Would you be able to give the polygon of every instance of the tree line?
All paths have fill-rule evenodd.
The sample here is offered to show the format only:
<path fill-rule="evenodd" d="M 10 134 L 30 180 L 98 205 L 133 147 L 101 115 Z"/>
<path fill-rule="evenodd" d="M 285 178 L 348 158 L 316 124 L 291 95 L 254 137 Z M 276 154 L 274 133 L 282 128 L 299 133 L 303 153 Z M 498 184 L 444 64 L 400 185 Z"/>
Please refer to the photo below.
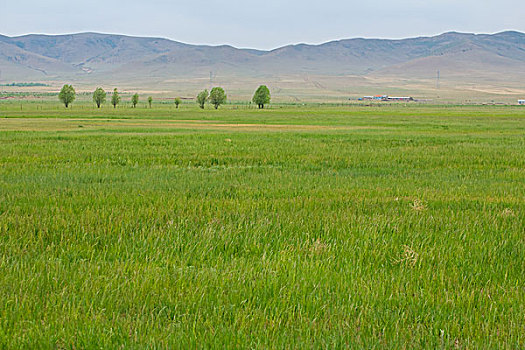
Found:
<path fill-rule="evenodd" d="M 196 98 L 196 101 L 200 108 L 204 109 L 207 102 L 211 103 L 216 110 L 219 106 L 227 102 L 227 96 L 224 89 L 220 87 L 213 87 L 209 93 L 207 89 L 200 91 Z M 263 109 L 265 105 L 269 104 L 271 99 L 270 92 L 267 86 L 261 84 L 255 92 L 251 102 L 257 105 L 259 109 Z M 71 103 L 73 103 L 76 98 L 76 93 L 74 87 L 71 85 L 66 84 L 62 88 L 58 96 L 59 100 L 68 108 Z M 106 101 L 107 94 L 103 88 L 97 87 L 93 93 L 93 101 L 99 109 Z M 121 98 L 116 87 L 111 94 L 111 101 L 110 101 L 114 108 L 121 102 Z M 139 101 L 139 96 L 136 92 L 131 98 L 131 103 L 133 108 L 136 108 Z M 181 103 L 181 99 L 178 97 L 173 100 L 177 109 Z M 153 98 L 150 95 L 147 100 L 150 108 L 152 107 Z"/>

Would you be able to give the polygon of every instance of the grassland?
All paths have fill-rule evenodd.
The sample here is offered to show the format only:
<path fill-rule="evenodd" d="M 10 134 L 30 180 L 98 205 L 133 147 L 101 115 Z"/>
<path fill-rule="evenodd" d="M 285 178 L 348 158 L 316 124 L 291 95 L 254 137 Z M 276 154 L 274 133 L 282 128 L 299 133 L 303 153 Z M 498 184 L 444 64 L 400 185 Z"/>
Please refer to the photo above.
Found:
<path fill-rule="evenodd" d="M 157 104 L 154 109 L 95 109 L 90 105 L 75 105 L 68 111 L 53 103 L 0 103 L 0 348 L 477 348 L 524 348 L 525 336 L 525 109 L 517 107 L 392 106 L 384 107 L 275 106 L 262 111 L 231 105 L 217 111 Z"/>

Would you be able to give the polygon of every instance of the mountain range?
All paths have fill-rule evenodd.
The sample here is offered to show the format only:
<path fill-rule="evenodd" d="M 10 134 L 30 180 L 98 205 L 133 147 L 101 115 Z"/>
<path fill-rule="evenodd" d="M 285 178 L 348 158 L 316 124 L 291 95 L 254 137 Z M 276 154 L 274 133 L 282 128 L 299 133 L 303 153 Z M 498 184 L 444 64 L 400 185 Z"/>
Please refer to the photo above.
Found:
<path fill-rule="evenodd" d="M 0 35 L 0 82 L 24 81 L 53 82 L 71 81 L 88 83 L 103 82 L 160 82 L 171 79 L 209 78 L 211 71 L 211 76 L 266 79 L 290 76 L 314 76 L 337 77 L 343 76 L 402 79 L 435 79 L 438 69 L 442 75 L 454 80 L 492 83 L 512 82 L 519 87 L 525 86 L 525 33 L 509 31 L 495 34 L 477 34 L 450 32 L 431 37 L 421 37 L 397 40 L 359 38 L 334 41 L 318 45 L 296 44 L 267 51 L 221 46 L 191 45 L 165 39 L 94 33 L 85 33 L 65 35 L 28 35 L 13 37 Z"/>

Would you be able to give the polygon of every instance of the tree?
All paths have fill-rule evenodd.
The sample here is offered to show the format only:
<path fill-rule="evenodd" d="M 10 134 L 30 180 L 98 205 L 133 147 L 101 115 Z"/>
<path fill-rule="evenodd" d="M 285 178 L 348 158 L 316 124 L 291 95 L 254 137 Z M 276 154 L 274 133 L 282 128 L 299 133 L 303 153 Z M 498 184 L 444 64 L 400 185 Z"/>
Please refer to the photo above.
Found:
<path fill-rule="evenodd" d="M 58 96 L 59 100 L 64 104 L 66 108 L 74 101 L 76 97 L 76 93 L 75 90 L 72 85 L 67 85 L 67 84 L 62 87 L 62 88 Z"/>
<path fill-rule="evenodd" d="M 112 96 L 111 103 L 114 107 L 115 108 L 120 103 L 121 99 L 117 90 L 115 87 Z"/>
<path fill-rule="evenodd" d="M 213 104 L 215 109 L 217 109 L 220 105 L 225 103 L 227 101 L 227 97 L 223 88 L 219 87 L 215 87 L 211 90 L 209 98 L 211 103 Z"/>
<path fill-rule="evenodd" d="M 106 92 L 100 87 L 96 89 L 93 94 L 93 100 L 96 104 L 98 109 L 99 107 L 100 109 L 101 104 L 105 103 L 106 99 Z"/>
<path fill-rule="evenodd" d="M 133 106 L 133 108 L 135 108 L 139 100 L 139 96 L 136 92 L 132 97 L 131 101 Z"/>
<path fill-rule="evenodd" d="M 259 109 L 263 109 L 265 104 L 269 104 L 271 99 L 270 92 L 267 86 L 263 85 L 259 86 L 254 95 L 252 101 L 256 104 L 257 104 Z"/>
<path fill-rule="evenodd" d="M 152 102 L 153 100 L 151 96 L 147 98 L 149 99 L 148 100 L 149 108 L 153 107 L 152 106 Z"/>
<path fill-rule="evenodd" d="M 181 105 L 181 100 L 178 96 L 177 98 L 175 98 L 174 102 L 176 106 L 177 109 L 179 106 L 180 103 Z"/>
<path fill-rule="evenodd" d="M 200 108 L 203 109 L 204 109 L 205 102 L 207 101 L 208 97 L 208 90 L 206 89 L 202 91 L 197 95 L 197 103 L 198 103 Z"/>

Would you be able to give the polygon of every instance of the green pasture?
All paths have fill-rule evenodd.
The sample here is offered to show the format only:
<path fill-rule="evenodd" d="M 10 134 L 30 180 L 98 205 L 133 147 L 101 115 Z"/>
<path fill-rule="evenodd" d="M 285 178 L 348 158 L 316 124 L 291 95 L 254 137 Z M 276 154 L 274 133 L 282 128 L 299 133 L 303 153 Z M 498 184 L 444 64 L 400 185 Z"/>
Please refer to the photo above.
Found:
<path fill-rule="evenodd" d="M 525 108 L 514 106 L 339 105 L 273 105 L 264 111 L 233 104 L 201 110 L 189 101 L 176 110 L 172 103 L 154 103 L 153 108 L 108 107 L 96 110 L 91 103 L 78 103 L 68 110 L 54 102 L 0 101 L 0 348 L 98 349 L 129 348 L 505 348 L 525 348 Z"/>

